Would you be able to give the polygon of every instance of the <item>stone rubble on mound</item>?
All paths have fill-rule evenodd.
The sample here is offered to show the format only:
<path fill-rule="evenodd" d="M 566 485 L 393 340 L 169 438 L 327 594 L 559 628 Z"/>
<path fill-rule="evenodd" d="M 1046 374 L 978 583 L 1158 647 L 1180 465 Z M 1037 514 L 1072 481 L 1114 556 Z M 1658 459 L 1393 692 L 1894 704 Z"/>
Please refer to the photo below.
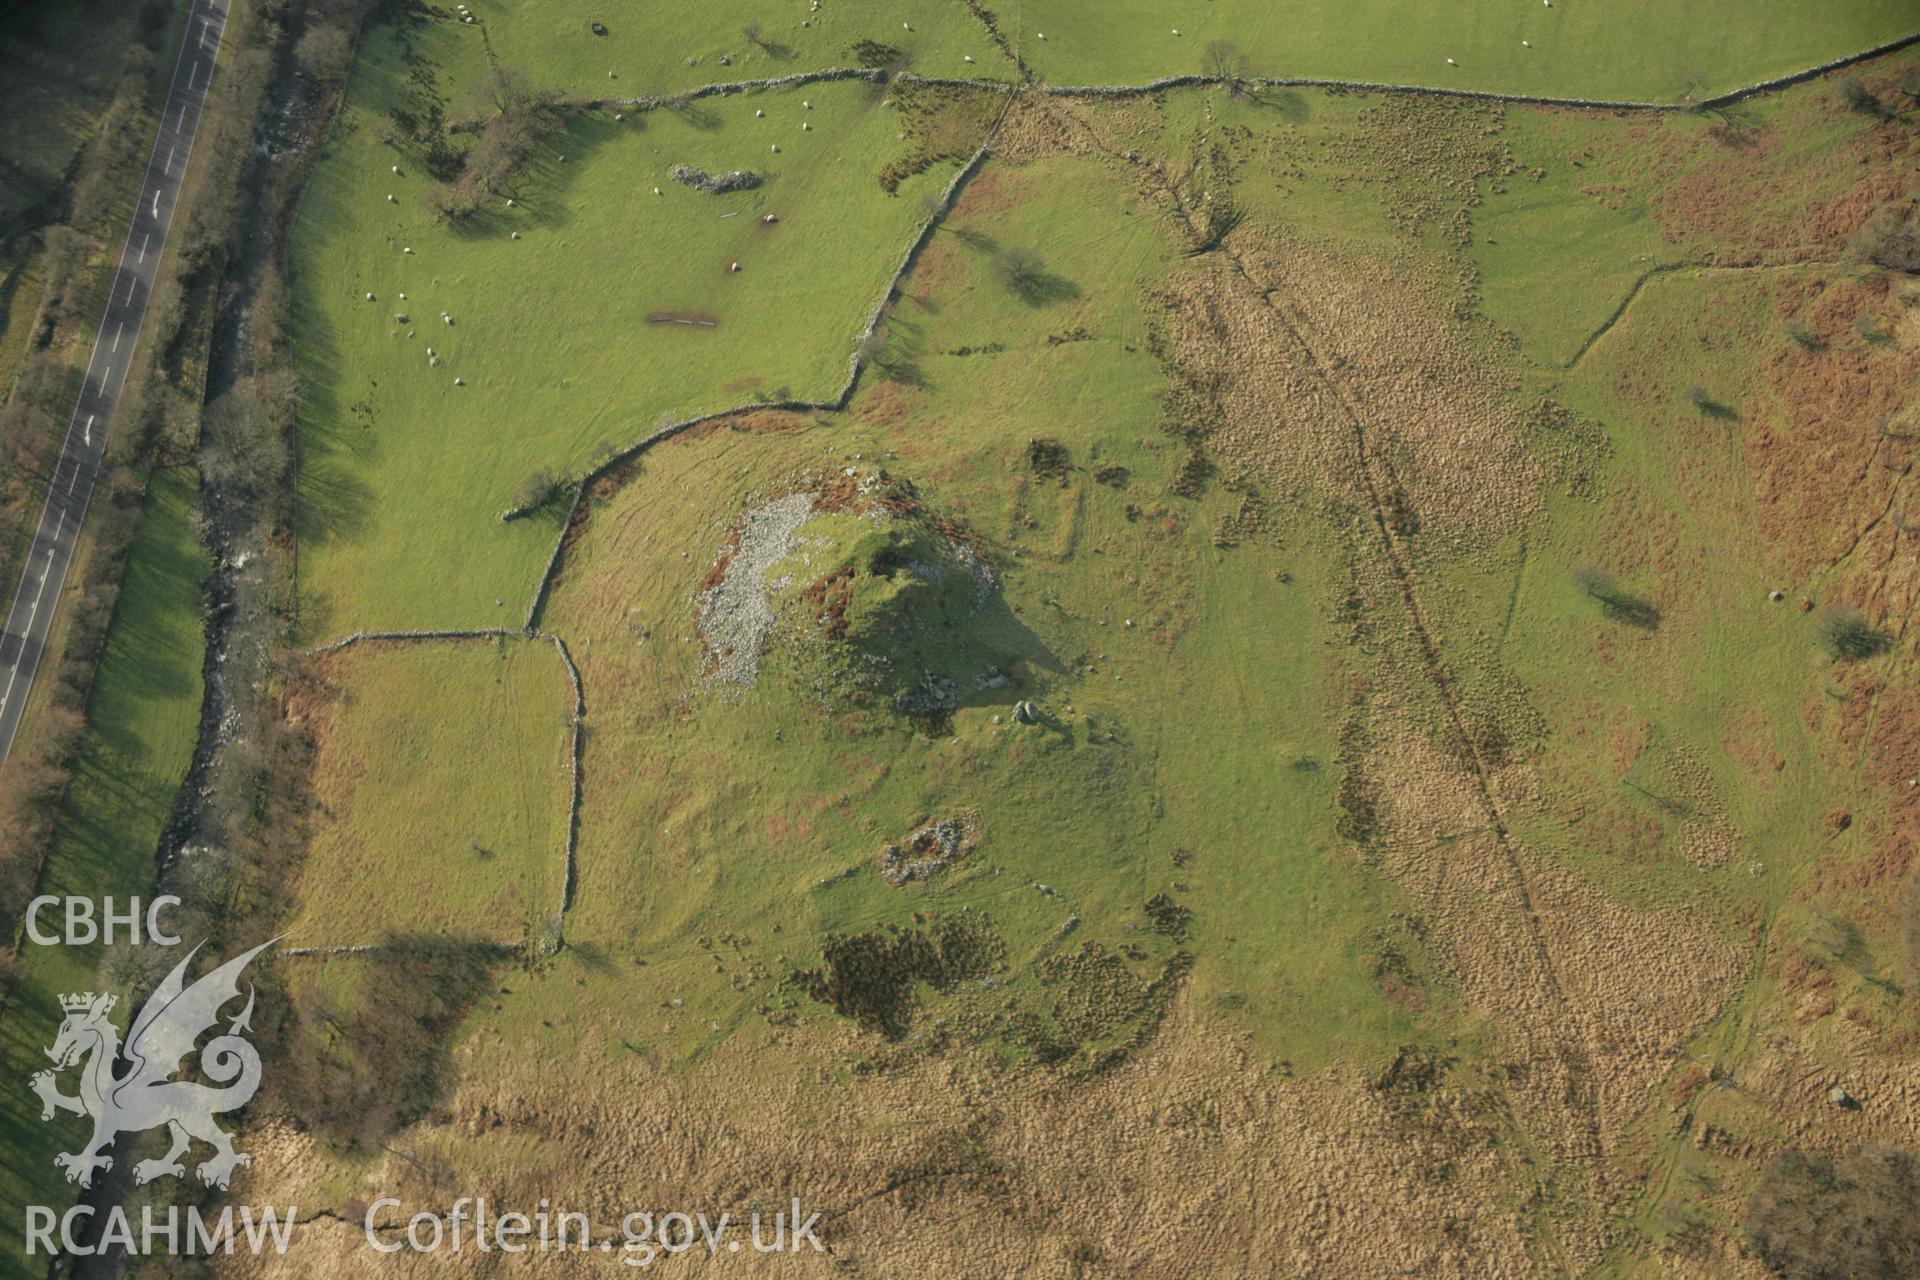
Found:
<path fill-rule="evenodd" d="M 795 602 L 781 598 L 798 581 L 792 572 L 772 581 L 766 576 L 787 557 L 798 552 L 798 573 L 805 577 L 818 571 L 813 557 L 833 541 L 803 531 L 812 517 L 837 511 L 862 516 L 878 527 L 923 516 L 905 514 L 905 498 L 885 470 L 868 473 L 850 466 L 836 476 L 808 476 L 795 490 L 751 508 L 739 521 L 694 600 L 704 660 L 700 684 L 750 685 L 757 680 L 761 660 Z M 955 571 L 966 574 L 974 614 L 987 604 L 998 582 L 990 566 L 962 536 L 933 529 L 950 563 L 926 557 L 896 566 L 914 579 L 936 585 Z M 921 670 L 917 677 L 901 671 L 906 686 L 889 700 L 894 711 L 909 716 L 942 716 L 958 708 L 963 677 Z M 835 584 L 846 588 L 855 569 L 843 567 L 829 573 L 802 595 L 816 629 L 807 629 L 802 644 L 817 644 L 816 628 L 825 626 L 828 639 L 840 638 L 830 625 L 849 598 L 828 599 Z M 864 681 L 892 681 L 896 664 L 891 654 L 871 651 L 856 658 Z M 1010 676 L 990 666 L 968 680 L 974 687 L 997 688 L 1013 683 Z M 936 625 L 929 618 L 905 617 L 895 623 L 920 635 Z M 815 680 L 815 693 L 828 695 L 828 685 Z"/>
<path fill-rule="evenodd" d="M 969 812 L 956 817 L 928 822 L 917 828 L 901 841 L 884 845 L 878 856 L 878 870 L 888 884 L 896 886 L 926 878 L 970 854 L 979 842 L 979 826 L 977 814 Z"/>
<path fill-rule="evenodd" d="M 787 582 L 766 582 L 765 574 L 798 547 L 797 530 L 813 513 L 814 495 L 798 491 L 772 500 L 750 511 L 743 520 L 735 548 L 718 583 L 698 595 L 699 629 L 707 655 L 706 683 L 748 685 L 757 677 L 760 654 L 778 619 L 769 595 L 783 588 Z"/>
<path fill-rule="evenodd" d="M 721 194 L 729 192 L 754 189 L 761 185 L 762 179 L 751 171 L 739 170 L 713 175 L 703 170 L 683 164 L 676 164 L 669 173 L 674 182 L 710 194 Z"/>

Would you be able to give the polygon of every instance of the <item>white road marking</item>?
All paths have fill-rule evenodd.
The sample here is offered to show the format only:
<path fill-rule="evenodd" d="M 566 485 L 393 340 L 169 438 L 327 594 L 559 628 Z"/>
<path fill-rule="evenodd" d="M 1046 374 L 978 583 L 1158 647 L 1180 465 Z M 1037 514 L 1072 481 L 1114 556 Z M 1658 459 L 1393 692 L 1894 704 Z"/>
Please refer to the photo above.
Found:
<path fill-rule="evenodd" d="M 22 603 L 30 604 L 24 627 L 18 631 L 21 646 L 10 667 L 4 690 L 0 690 L 0 760 L 4 759 L 12 744 L 12 734 L 3 730 L 12 706 L 12 697 L 27 659 L 42 602 L 65 537 L 66 503 L 55 503 L 51 498 L 42 508 L 33 546 L 39 546 L 41 537 L 46 533 L 45 518 L 55 514 L 56 521 L 32 602 L 25 601 L 25 586 L 32 573 L 30 561 L 14 599 L 15 610 Z M 174 88 L 169 94 L 167 105 L 174 105 L 178 92 L 178 66 L 191 63 L 190 89 L 196 92 L 201 69 L 211 73 L 217 66 L 218 45 L 224 33 L 226 13 L 202 16 L 203 30 L 199 50 L 195 50 L 190 40 L 184 42 L 176 64 Z M 163 171 L 171 178 L 180 140 L 190 155 L 199 120 L 197 113 L 193 132 L 185 133 L 186 115 L 195 104 L 188 95 L 189 100 L 178 102 L 173 132 L 182 137 L 169 144 Z M 68 493 L 76 498 L 80 469 L 90 461 L 76 456 L 75 467 L 67 487 Z M 149 158 L 149 173 L 152 159 L 159 157 L 159 146 L 169 138 L 163 115 L 161 127 Z M 99 394 L 111 396 L 108 389 L 112 382 L 114 371 L 110 361 L 98 384 Z M 88 449 L 92 449 L 91 430 L 98 415 L 88 414 L 83 425 L 83 441 Z M 138 263 L 143 264 L 150 246 L 151 232 L 150 227 L 143 232 L 138 252 Z M 120 305 L 130 305 L 137 290 L 138 277 L 129 272 L 126 302 Z M 118 269 L 125 270 L 125 258 L 135 250 L 130 233 L 124 242 Z M 89 380 L 101 353 L 96 339 L 85 374 Z M 151 208 L 155 219 L 159 217 L 161 188 L 155 187 Z M 83 522 L 87 501 L 81 499 L 76 516 L 76 527 Z M 81 419 L 77 408 L 68 428 L 66 448 L 71 447 L 71 422 Z M 111 291 L 106 307 L 109 314 L 115 305 Z M 162 222 L 160 228 L 164 247 L 167 223 Z M 116 350 L 122 333 L 117 329 L 113 345 Z M 212 53 L 205 60 L 203 68 L 201 53 Z M 209 32 L 213 41 L 209 49 L 207 38 Z"/>
<path fill-rule="evenodd" d="M 124 329 L 124 322 L 120 322 L 116 328 L 111 348 L 112 352 L 117 353 L 118 348 Z"/>

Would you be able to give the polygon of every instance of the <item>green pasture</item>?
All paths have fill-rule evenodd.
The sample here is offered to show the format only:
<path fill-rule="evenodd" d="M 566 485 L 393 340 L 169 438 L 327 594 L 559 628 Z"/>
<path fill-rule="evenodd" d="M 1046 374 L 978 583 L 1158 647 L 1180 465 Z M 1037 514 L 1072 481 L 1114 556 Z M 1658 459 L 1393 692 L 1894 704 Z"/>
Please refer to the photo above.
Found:
<path fill-rule="evenodd" d="M 823 3 L 813 11 L 806 0 L 751 0 L 719 10 L 702 0 L 666 0 L 637 9 L 595 5 L 576 0 L 480 0 L 471 6 L 495 56 L 524 67 L 571 94 L 600 98 L 627 98 L 672 93 L 709 84 L 762 79 L 860 65 L 852 50 L 861 40 L 885 44 L 902 54 L 904 68 L 921 75 L 1010 80 L 1015 68 L 960 0 L 861 0 L 857 3 Z"/>
<path fill-rule="evenodd" d="M 570 944 L 609 956 L 644 958 L 646 969 L 613 980 L 647 993 L 631 1018 L 575 1031 L 591 1050 L 697 1057 L 778 994 L 760 983 L 738 984 L 688 939 L 746 936 L 769 974 L 817 962 L 817 935 L 881 930 L 963 910 L 986 917 L 1006 942 L 1008 971 L 993 998 L 962 992 L 957 1008 L 1051 1000 L 1037 965 L 1090 941 L 1114 951 L 1139 946 L 1143 976 L 1170 954 L 1142 907 L 1162 892 L 1193 912 L 1194 987 L 1209 1014 L 1252 1028 L 1273 1056 L 1309 1070 L 1345 1054 L 1376 1057 L 1448 1020 L 1445 984 L 1432 973 L 1427 1012 L 1387 1001 L 1373 973 L 1382 947 L 1411 939 L 1391 939 L 1395 891 L 1352 861 L 1333 832 L 1339 769 L 1325 618 L 1318 602 L 1338 553 L 1306 531 L 1298 546 L 1215 547 L 1211 533 L 1238 500 L 1215 490 L 1196 502 L 1166 496 L 1180 453 L 1158 427 L 1159 367 L 1148 352 L 1143 287 L 1180 268 L 1168 225 L 1089 160 L 991 166 L 938 236 L 886 331 L 898 374 L 877 379 L 830 425 L 773 435 L 722 432 L 657 450 L 640 476 L 597 509 L 543 622 L 574 639 L 590 698 L 580 896 L 568 922 Z M 691 598 L 734 512 L 806 470 L 877 464 L 914 481 L 930 509 L 961 518 L 992 542 L 1003 604 L 979 642 L 1015 683 L 964 695 L 949 734 L 920 734 L 890 712 L 822 707 L 772 654 L 749 692 L 701 691 Z M 977 812 L 984 837 L 976 855 L 927 882 L 890 888 L 873 869 L 878 848 L 926 817 Z M 1042 253 L 1049 283 L 1037 303 L 1013 299 L 991 265 L 1008 246 Z M 1072 461 L 1064 481 L 1032 474 L 1026 448 L 1036 435 L 1058 440 Z M 1013 724 L 1012 703 L 1025 696 L 1044 708 L 1044 725 Z M 1124 487 L 1097 480 L 1094 470 L 1125 467 Z M 668 1033 L 650 1010 L 672 1000 Z"/>
<path fill-rule="evenodd" d="M 558 531 L 551 517 L 500 521 L 533 470 L 578 473 L 671 420 L 766 399 L 831 399 L 841 387 L 857 335 L 954 166 L 942 161 L 888 194 L 875 179 L 890 157 L 910 147 L 899 112 L 859 83 L 700 101 L 681 111 L 580 114 L 541 152 L 511 198 L 503 196 L 466 226 L 438 226 L 419 206 L 429 182 L 410 148 L 384 143 L 383 107 L 404 100 L 409 80 L 391 27 L 370 35 L 350 86 L 350 103 L 300 208 L 294 243 L 296 348 L 303 389 L 299 513 L 304 626 L 317 638 L 363 629 L 517 624 Z M 472 76 L 479 35 L 444 22 L 419 41 L 423 56 Z M 668 171 L 682 163 L 716 173 L 749 168 L 766 180 L 757 190 L 714 196 L 672 182 Z"/>
<path fill-rule="evenodd" d="M 378 644 L 352 649 L 331 660 L 338 700 L 317 712 L 315 790 L 322 811 L 294 893 L 299 905 L 287 929 L 289 946 L 330 947 L 375 944 L 391 933 L 479 938 L 500 943 L 524 942 L 558 914 L 565 874 L 564 854 L 571 786 L 570 752 L 572 689 L 557 651 L 544 639 Z"/>
<path fill-rule="evenodd" d="M 0 119 L 8 122 L 0 134 L 0 232 L 6 229 L 8 221 L 57 193 L 77 152 L 86 144 L 117 84 L 127 46 L 133 41 L 138 6 L 94 0 L 65 0 L 60 3 L 12 5 L 0 17 Z"/>
<path fill-rule="evenodd" d="M 1842 0 L 1815 6 L 1772 0 L 1755 3 L 1681 6 L 1649 0 L 1597 5 L 1579 0 L 1495 0 L 1491 3 L 1376 0 L 1322 0 L 1279 6 L 1252 0 L 1114 0 L 1094 6 L 1074 0 L 1003 0 L 993 6 L 1003 32 L 1028 66 L 1051 84 L 1127 84 L 1214 69 L 1206 51 L 1217 41 L 1231 46 L 1228 63 L 1255 76 L 1321 78 L 1572 98 L 1677 102 L 1702 98 L 1790 73 L 1916 32 L 1920 19 L 1903 0 Z"/>
<path fill-rule="evenodd" d="M 193 532 L 191 513 L 196 485 L 190 471 L 157 471 L 88 704 L 89 727 L 65 802 L 64 815 L 38 885 L 39 894 L 105 899 L 149 898 L 156 875 L 155 852 L 192 754 L 201 715 L 203 642 L 200 589 L 212 566 Z M 0 1095 L 0 1149 L 6 1153 L 0 1168 L 0 1240 L 6 1275 L 25 1275 L 20 1206 L 30 1203 L 62 1205 L 75 1193 L 52 1163 L 56 1152 L 73 1149 L 86 1133 L 84 1121 L 70 1117 L 42 1124 L 39 1100 L 25 1089 L 28 1076 L 47 1065 L 44 1054 L 60 1021 L 59 994 L 121 988 L 113 974 L 100 974 L 103 946 L 42 946 L 26 941 L 0 1026 L 0 1060 L 16 1086 Z"/>

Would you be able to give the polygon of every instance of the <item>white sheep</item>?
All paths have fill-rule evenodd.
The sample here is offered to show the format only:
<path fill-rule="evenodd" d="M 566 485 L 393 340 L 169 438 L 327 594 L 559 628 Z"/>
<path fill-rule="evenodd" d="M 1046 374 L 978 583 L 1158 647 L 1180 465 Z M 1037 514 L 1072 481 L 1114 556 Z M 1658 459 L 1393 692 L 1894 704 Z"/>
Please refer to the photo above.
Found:
<path fill-rule="evenodd" d="M 731 263 L 729 270 L 733 273 L 737 273 L 741 271 L 741 264 L 735 261 Z"/>
<path fill-rule="evenodd" d="M 780 149 L 777 143 L 770 146 L 770 151 L 773 153 L 778 153 Z"/>
<path fill-rule="evenodd" d="M 372 292 L 367 292 L 365 296 L 367 301 L 375 301 L 375 294 Z"/>
<path fill-rule="evenodd" d="M 1448 66 L 1458 66 L 1456 60 L 1452 58 L 1448 58 L 1446 61 Z"/>
<path fill-rule="evenodd" d="M 390 167 L 393 174 L 399 175 L 401 171 L 397 164 Z"/>
<path fill-rule="evenodd" d="M 757 118 L 764 118 L 765 113 L 763 109 L 756 109 L 755 116 Z"/>

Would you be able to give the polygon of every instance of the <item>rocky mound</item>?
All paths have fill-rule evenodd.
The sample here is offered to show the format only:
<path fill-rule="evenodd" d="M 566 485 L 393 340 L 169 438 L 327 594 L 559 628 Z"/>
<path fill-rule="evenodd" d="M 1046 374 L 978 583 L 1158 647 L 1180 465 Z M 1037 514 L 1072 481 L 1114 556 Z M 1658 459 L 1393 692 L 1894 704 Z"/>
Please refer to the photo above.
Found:
<path fill-rule="evenodd" d="M 676 164 L 670 172 L 671 179 L 675 182 L 709 194 L 721 194 L 729 192 L 757 188 L 762 182 L 760 176 L 750 171 L 742 170 L 710 175 L 706 171 L 683 164 Z"/>
<path fill-rule="evenodd" d="M 808 690 L 831 701 L 883 705 L 909 716 L 939 716 L 956 709 L 965 691 L 1008 687 L 1011 659 L 994 648 L 989 606 L 997 598 L 994 574 L 963 527 L 925 508 L 912 484 L 880 470 L 849 469 L 829 477 L 808 477 L 791 489 L 758 503 L 738 520 L 695 600 L 706 663 L 702 679 L 709 684 L 754 685 L 767 655 L 778 653 Z"/>

